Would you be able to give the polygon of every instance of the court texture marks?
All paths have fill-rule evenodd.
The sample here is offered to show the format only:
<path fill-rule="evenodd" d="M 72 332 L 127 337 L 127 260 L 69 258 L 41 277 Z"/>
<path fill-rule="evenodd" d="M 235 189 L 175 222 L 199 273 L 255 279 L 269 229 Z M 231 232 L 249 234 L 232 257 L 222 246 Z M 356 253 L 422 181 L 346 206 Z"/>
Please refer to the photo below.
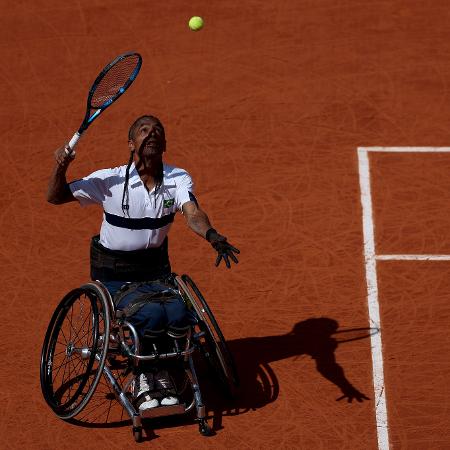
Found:
<path fill-rule="evenodd" d="M 2 407 L 0 434 L 3 449 L 136 449 L 128 423 L 102 384 L 94 400 L 76 424 L 58 420 L 43 402 L 39 385 L 39 355 L 48 320 L 60 299 L 69 290 L 88 281 L 89 238 L 98 232 L 102 214 L 100 208 L 83 209 L 74 203 L 57 207 L 46 203 L 45 196 L 55 149 L 71 137 L 83 117 L 87 91 L 100 68 L 117 55 L 130 50 L 140 51 L 144 60 L 140 75 L 128 92 L 96 121 L 81 142 L 67 178 L 74 179 L 99 169 L 127 163 L 127 127 L 142 113 L 156 114 L 165 125 L 168 143 L 166 161 L 187 169 L 195 180 L 197 197 L 215 227 L 242 251 L 238 267 L 216 269 L 211 247 L 188 230 L 180 214 L 170 234 L 170 255 L 175 272 L 190 274 L 205 294 L 236 357 L 243 381 L 236 402 L 223 401 L 206 382 L 205 397 L 216 436 L 205 439 L 190 418 L 155 422 L 141 445 L 156 448 L 450 449 L 449 335 L 450 307 L 450 204 L 449 11 L 447 1 L 406 1 L 306 0 L 217 2 L 176 0 L 167 2 L 78 0 L 70 3 L 47 0 L 4 2 L 0 21 L 1 135 L 0 198 L 2 315 L 0 376 Z M 205 17 L 205 29 L 190 33 L 186 21 L 195 14 Z"/>

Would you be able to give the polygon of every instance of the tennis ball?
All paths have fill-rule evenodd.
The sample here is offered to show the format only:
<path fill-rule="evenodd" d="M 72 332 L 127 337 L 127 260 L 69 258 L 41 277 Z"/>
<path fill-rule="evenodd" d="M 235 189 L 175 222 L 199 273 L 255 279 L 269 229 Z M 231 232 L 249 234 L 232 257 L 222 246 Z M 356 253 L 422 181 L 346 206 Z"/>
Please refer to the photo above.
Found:
<path fill-rule="evenodd" d="M 198 31 L 202 29 L 204 25 L 204 22 L 202 18 L 198 16 L 193 16 L 189 21 L 189 28 L 193 31 Z"/>

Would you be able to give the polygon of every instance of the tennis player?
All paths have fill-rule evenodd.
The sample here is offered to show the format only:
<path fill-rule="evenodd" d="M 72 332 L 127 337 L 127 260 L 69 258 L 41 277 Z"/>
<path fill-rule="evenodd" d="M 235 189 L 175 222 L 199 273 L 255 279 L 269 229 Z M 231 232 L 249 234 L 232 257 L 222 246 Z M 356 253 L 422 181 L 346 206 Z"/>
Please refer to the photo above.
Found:
<path fill-rule="evenodd" d="M 128 142 L 130 156 L 128 164 L 119 167 L 99 170 L 81 179 L 67 183 L 66 172 L 70 164 L 75 158 L 75 153 L 66 145 L 55 151 L 56 164 L 49 181 L 47 199 L 51 204 L 62 204 L 77 200 L 81 206 L 100 204 L 103 208 L 103 220 L 99 235 L 93 237 L 91 243 L 91 278 L 103 282 L 115 300 L 117 308 L 124 311 L 128 319 L 137 329 L 142 338 L 146 333 L 157 334 L 169 329 L 182 330 L 192 324 L 192 319 L 181 298 L 170 282 L 171 270 L 168 253 L 168 234 L 176 212 L 182 211 L 189 227 L 209 242 L 217 253 L 216 266 L 223 260 L 227 268 L 231 268 L 231 262 L 238 263 L 236 256 L 240 251 L 228 243 L 227 238 L 220 234 L 212 227 L 207 215 L 200 207 L 194 193 L 193 181 L 185 170 L 165 164 L 162 159 L 166 148 L 165 130 L 159 119 L 148 114 L 138 118 L 129 129 Z M 172 405 L 178 403 L 173 384 L 166 370 L 159 368 L 152 372 L 147 366 L 136 378 L 133 388 L 136 405 L 140 411 L 162 405 Z"/>

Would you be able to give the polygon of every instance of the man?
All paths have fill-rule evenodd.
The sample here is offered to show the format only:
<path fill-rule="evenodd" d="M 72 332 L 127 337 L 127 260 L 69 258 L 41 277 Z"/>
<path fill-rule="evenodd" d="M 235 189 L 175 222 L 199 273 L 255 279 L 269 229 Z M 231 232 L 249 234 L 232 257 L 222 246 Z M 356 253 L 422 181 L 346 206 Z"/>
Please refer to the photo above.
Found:
<path fill-rule="evenodd" d="M 141 337 L 146 333 L 159 333 L 168 329 L 183 329 L 190 325 L 192 320 L 181 298 L 167 281 L 171 273 L 168 251 L 167 235 L 177 211 L 182 211 L 190 228 L 196 233 L 209 241 L 217 252 L 216 267 L 223 260 L 227 267 L 231 267 L 230 260 L 236 263 L 239 250 L 229 244 L 226 238 L 213 229 L 207 215 L 199 206 L 194 194 L 192 179 L 186 171 L 163 163 L 163 154 L 166 150 L 165 132 L 162 124 L 156 117 L 147 115 L 139 117 L 130 127 L 128 139 L 130 154 L 128 165 L 109 169 L 99 170 L 79 180 L 67 184 L 66 171 L 76 155 L 66 144 L 55 151 L 56 164 L 49 181 L 47 200 L 53 204 L 61 204 L 77 200 L 83 206 L 101 203 L 104 212 L 100 235 L 93 238 L 91 244 L 91 278 L 102 282 L 114 298 L 118 308 L 126 312 L 129 321 L 135 325 Z M 142 370 L 135 382 L 133 391 L 140 411 L 161 405 L 170 405 L 178 403 L 171 381 L 165 369 L 154 373 Z"/>

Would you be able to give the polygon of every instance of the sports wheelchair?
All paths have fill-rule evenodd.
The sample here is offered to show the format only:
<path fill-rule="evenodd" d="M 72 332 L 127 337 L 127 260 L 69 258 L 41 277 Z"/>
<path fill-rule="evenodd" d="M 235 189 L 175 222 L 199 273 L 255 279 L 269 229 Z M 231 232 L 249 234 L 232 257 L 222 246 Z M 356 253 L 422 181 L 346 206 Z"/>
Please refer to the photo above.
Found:
<path fill-rule="evenodd" d="M 40 363 L 40 379 L 42 392 L 46 402 L 58 417 L 64 420 L 71 420 L 85 408 L 93 395 L 103 374 L 115 396 L 131 419 L 134 438 L 138 442 L 142 440 L 142 419 L 195 412 L 201 434 L 207 436 L 214 433 L 207 422 L 205 405 L 202 398 L 195 366 L 199 360 L 207 368 L 227 396 L 233 396 L 239 381 L 235 363 L 220 329 L 203 295 L 189 276 L 172 274 L 171 285 L 176 289 L 195 318 L 195 324 L 183 330 L 167 330 L 164 337 L 166 343 L 161 347 L 158 342 L 160 338 L 155 337 L 151 344 L 153 351 L 149 354 L 141 354 L 140 338 L 134 326 L 127 320 L 122 311 L 115 308 L 113 300 L 105 286 L 100 281 L 93 281 L 69 292 L 62 300 L 53 314 L 45 336 Z M 173 378 L 180 403 L 176 405 L 162 406 L 139 412 L 133 404 L 130 386 L 137 375 L 139 364 L 171 360 L 178 368 L 178 379 Z"/>

